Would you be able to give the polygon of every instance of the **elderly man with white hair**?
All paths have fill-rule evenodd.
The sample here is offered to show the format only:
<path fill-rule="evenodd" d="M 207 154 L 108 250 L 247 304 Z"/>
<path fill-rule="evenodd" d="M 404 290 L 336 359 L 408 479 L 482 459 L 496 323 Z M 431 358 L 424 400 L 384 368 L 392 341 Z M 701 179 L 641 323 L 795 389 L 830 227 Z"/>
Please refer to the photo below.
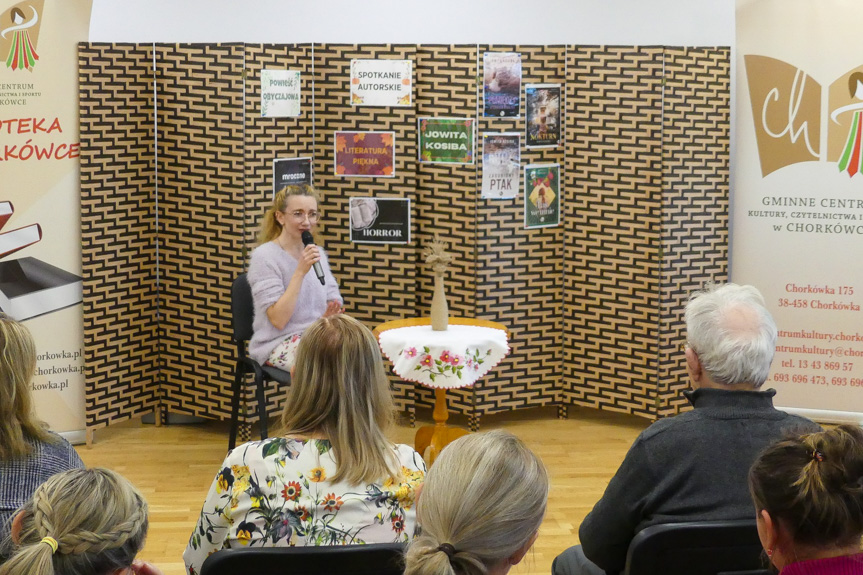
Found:
<path fill-rule="evenodd" d="M 790 432 L 810 432 L 821 428 L 812 421 L 777 410 L 771 404 L 776 390 L 759 391 L 767 378 L 775 350 L 777 327 L 755 286 L 711 285 L 691 296 L 685 311 L 688 340 L 685 349 L 686 366 L 693 390 L 684 393 L 695 409 L 654 423 L 638 436 L 603 495 L 579 527 L 580 546 L 570 547 L 554 560 L 553 575 L 614 574 L 624 570 L 628 546 L 638 531 L 655 524 L 695 521 L 743 519 L 754 517 L 747 485 L 748 469 L 762 449 Z"/>

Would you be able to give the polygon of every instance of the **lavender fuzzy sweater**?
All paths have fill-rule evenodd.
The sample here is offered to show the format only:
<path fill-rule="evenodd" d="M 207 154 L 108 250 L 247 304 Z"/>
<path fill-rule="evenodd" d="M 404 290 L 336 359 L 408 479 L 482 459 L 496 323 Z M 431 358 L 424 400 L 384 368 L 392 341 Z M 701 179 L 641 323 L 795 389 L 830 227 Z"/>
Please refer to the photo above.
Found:
<path fill-rule="evenodd" d="M 308 326 L 324 314 L 329 300 L 337 300 L 343 303 L 337 283 L 330 270 L 327 257 L 322 248 L 320 262 L 324 272 L 326 284 L 322 287 L 313 269 L 305 276 L 293 314 L 283 330 L 278 330 L 269 320 L 265 311 L 281 297 L 288 285 L 298 265 L 298 261 L 273 242 L 269 242 L 256 248 L 252 253 L 247 276 L 251 286 L 254 303 L 254 334 L 249 344 L 249 355 L 261 364 L 265 363 L 276 346 L 289 336 L 303 332 Z"/>

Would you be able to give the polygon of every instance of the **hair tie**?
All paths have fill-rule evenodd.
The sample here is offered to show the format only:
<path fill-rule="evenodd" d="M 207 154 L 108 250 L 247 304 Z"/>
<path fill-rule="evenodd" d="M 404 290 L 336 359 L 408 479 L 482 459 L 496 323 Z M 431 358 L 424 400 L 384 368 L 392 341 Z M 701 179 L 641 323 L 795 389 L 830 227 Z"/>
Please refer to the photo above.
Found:
<path fill-rule="evenodd" d="M 451 544 L 447 543 L 442 543 L 436 550 L 443 552 L 447 555 L 449 559 L 453 559 L 452 558 L 456 552 L 455 548 Z"/>
<path fill-rule="evenodd" d="M 53 537 L 47 536 L 41 539 L 40 543 L 46 543 L 51 547 L 52 551 L 52 555 L 56 553 L 58 549 L 58 543 Z"/>
<path fill-rule="evenodd" d="M 818 450 L 814 450 L 812 454 L 812 455 L 813 460 L 820 462 L 824 462 L 824 456 L 822 452 Z"/>

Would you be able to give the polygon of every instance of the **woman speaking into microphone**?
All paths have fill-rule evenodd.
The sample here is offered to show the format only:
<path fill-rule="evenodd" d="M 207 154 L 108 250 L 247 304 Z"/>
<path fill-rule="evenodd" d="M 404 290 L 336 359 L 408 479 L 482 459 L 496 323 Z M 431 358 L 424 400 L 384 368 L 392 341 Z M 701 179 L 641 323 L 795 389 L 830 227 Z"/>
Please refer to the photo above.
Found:
<path fill-rule="evenodd" d="M 330 270 L 324 251 L 312 243 L 312 233 L 320 217 L 317 192 L 310 184 L 288 185 L 278 191 L 264 216 L 258 238 L 259 244 L 252 252 L 248 275 L 254 302 L 254 334 L 249 344 L 249 355 L 261 364 L 267 364 L 289 372 L 292 368 L 298 344 L 303 331 L 315 320 L 343 312 L 344 308 L 338 285 Z"/>

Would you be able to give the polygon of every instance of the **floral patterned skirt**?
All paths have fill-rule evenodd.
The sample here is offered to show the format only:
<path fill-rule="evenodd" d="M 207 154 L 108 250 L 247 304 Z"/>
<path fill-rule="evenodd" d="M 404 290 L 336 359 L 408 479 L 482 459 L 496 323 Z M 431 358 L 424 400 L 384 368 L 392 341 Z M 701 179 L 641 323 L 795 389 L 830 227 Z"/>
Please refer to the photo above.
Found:
<path fill-rule="evenodd" d="M 301 338 L 301 334 L 294 334 L 275 347 L 271 353 L 266 363 L 271 366 L 287 371 L 291 370 L 295 361 L 297 349 Z"/>

